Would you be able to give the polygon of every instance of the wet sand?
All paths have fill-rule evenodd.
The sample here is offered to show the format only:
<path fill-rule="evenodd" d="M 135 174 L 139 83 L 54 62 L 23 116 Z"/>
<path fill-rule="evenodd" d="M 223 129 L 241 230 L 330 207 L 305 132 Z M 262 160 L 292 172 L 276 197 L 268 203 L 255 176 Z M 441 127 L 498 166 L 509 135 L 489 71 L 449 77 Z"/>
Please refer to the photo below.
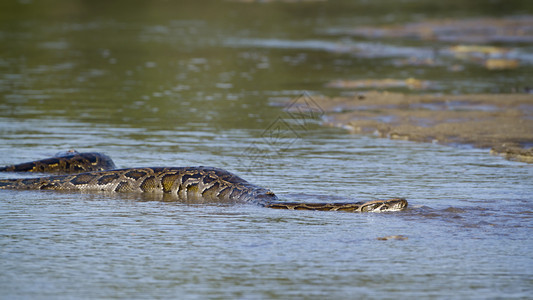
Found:
<path fill-rule="evenodd" d="M 361 27 L 343 30 L 342 33 L 357 36 L 362 36 L 370 38 L 406 38 L 424 40 L 431 40 L 460 43 L 519 43 L 529 43 L 533 42 L 533 33 L 532 29 L 533 21 L 533 16 L 524 15 L 522 16 L 514 16 L 503 18 L 496 18 L 452 19 L 428 20 L 412 23 L 374 27 Z"/>
<path fill-rule="evenodd" d="M 507 159 L 533 163 L 533 94 L 482 94 L 460 95 L 414 95 L 398 93 L 370 91 L 353 97 L 313 97 L 314 102 L 326 113 L 326 123 L 331 126 L 342 127 L 353 133 L 376 134 L 381 137 L 419 142 L 428 142 L 449 145 L 471 145 L 475 147 L 491 149 L 490 153 L 503 155 Z"/>

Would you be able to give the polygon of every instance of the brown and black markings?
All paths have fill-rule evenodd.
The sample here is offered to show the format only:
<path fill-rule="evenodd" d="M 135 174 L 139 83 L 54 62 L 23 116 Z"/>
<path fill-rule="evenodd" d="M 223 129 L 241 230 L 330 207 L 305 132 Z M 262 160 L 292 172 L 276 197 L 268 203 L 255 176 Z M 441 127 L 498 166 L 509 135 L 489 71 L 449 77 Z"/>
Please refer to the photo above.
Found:
<path fill-rule="evenodd" d="M 59 154 L 53 157 L 35 161 L 1 167 L 0 168 L 0 172 L 24 172 L 47 173 L 69 174 L 85 172 L 108 170 L 115 169 L 115 165 L 111 158 L 101 153 L 79 153 L 75 151 L 71 151 Z"/>
<path fill-rule="evenodd" d="M 399 198 L 361 202 L 335 203 L 293 202 L 280 201 L 272 191 L 252 184 L 241 178 L 223 169 L 208 167 L 167 167 L 145 168 L 114 169 L 115 165 L 108 156 L 98 153 L 76 153 L 62 156 L 0 168 L 0 171 L 25 172 L 78 173 L 74 174 L 57 175 L 36 178 L 6 179 L 0 179 L 0 189 L 25 189 L 48 190 L 81 191 L 99 191 L 133 193 L 157 193 L 174 195 L 180 201 L 207 201 L 237 203 L 252 203 L 266 207 L 278 209 L 366 212 L 398 211 L 407 207 L 407 200 Z"/>

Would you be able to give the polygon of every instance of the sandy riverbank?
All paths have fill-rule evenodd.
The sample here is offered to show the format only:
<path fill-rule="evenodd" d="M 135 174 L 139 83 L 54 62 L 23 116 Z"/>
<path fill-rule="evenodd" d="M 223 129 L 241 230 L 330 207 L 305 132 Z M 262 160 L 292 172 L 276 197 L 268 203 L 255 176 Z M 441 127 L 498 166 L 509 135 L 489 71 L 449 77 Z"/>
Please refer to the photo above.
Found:
<path fill-rule="evenodd" d="M 449 145 L 458 144 L 467 144 L 475 147 L 491 149 L 490 153 L 502 155 L 508 159 L 533 163 L 533 94 L 482 94 L 460 95 L 413 95 L 397 93 L 371 91 L 352 97 L 312 97 L 317 105 L 325 111 L 327 125 L 345 128 L 354 133 L 373 133 L 383 137 L 420 142 L 429 142 Z"/>

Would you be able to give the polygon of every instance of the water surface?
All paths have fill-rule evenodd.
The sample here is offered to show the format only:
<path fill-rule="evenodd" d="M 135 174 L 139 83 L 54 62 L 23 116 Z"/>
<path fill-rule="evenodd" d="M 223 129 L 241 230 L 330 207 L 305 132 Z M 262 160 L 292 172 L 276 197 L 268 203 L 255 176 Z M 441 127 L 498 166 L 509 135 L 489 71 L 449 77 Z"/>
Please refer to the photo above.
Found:
<path fill-rule="evenodd" d="M 325 87 L 328 82 L 338 79 L 397 78 L 415 77 L 439 82 L 434 92 L 509 92 L 530 83 L 532 70 L 526 54 L 519 69 L 496 72 L 485 70 L 475 63 L 465 62 L 463 72 L 449 72 L 447 66 L 397 66 L 397 58 L 431 55 L 436 43 L 401 39 L 375 40 L 331 34 L 340 28 L 410 22 L 425 18 L 500 16 L 532 13 L 532 8 L 520 1 L 486 5 L 485 1 L 447 1 L 447 8 L 424 1 L 411 1 L 389 10 L 390 2 L 377 5 L 363 1 L 338 1 L 299 3 L 272 3 L 129 1 L 57 1 L 55 6 L 29 1 L 4 1 L 0 6 L 0 164 L 9 164 L 47 157 L 64 150 L 101 151 L 111 156 L 119 167 L 205 165 L 225 168 L 256 184 L 272 189 L 280 198 L 297 201 L 339 201 L 407 197 L 410 208 L 399 213 L 361 214 L 272 210 L 248 205 L 183 204 L 141 195 L 86 194 L 39 191 L 0 191 L 0 298 L 62 299 L 67 298 L 316 298 L 529 298 L 533 290 L 532 228 L 533 224 L 533 167 L 486 154 L 488 150 L 393 141 L 370 136 L 349 135 L 342 130 L 322 127 L 320 119 L 305 119 L 304 126 L 278 104 L 317 94 L 333 95 L 354 93 Z M 508 45 L 531 56 L 531 44 Z M 405 235 L 407 240 L 377 240 L 390 235 Z M 443 57 L 444 62 L 459 63 L 452 57 Z M 376 55 L 359 55 L 362 48 Z M 3 173 L 2 178 L 22 175 Z M 439 41 L 438 47 L 450 46 Z"/>

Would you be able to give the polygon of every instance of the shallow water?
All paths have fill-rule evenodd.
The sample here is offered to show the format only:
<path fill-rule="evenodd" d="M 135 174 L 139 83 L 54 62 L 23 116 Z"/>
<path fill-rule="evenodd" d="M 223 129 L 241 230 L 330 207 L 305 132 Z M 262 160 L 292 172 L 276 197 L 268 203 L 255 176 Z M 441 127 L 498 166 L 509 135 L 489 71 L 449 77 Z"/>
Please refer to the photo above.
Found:
<path fill-rule="evenodd" d="M 533 167 L 488 155 L 488 150 L 414 143 L 347 134 L 344 130 L 322 127 L 320 119 L 289 114 L 280 104 L 309 97 L 301 93 L 333 95 L 354 92 L 328 88 L 326 84 L 334 79 L 395 78 L 402 79 L 413 76 L 438 82 L 437 92 L 508 92 L 531 81 L 530 44 L 511 45 L 523 54 L 523 66 L 516 70 L 490 72 L 468 62 L 461 73 L 446 72 L 446 67 L 396 66 L 395 59 L 425 54 L 435 44 L 421 41 L 359 39 L 330 35 L 337 29 L 352 26 L 414 21 L 419 18 L 532 13 L 531 7 L 517 2 L 501 7 L 468 5 L 452 0 L 450 8 L 428 12 L 424 1 L 413 1 L 384 15 L 384 7 L 356 1 L 305 3 L 239 3 L 216 1 L 210 3 L 118 1 L 112 3 L 61 1 L 54 8 L 27 1 L 0 3 L 0 165 L 45 158 L 63 150 L 100 151 L 112 156 L 118 167 L 206 165 L 225 168 L 256 184 L 272 189 L 280 198 L 297 201 L 340 201 L 406 197 L 410 206 L 404 212 L 371 214 L 271 210 L 250 205 L 183 204 L 143 195 L 87 194 L 40 191 L 0 191 L 0 298 L 191 298 L 319 298 L 528 298 L 533 292 L 533 229 Z M 361 56 L 349 51 L 364 46 L 377 54 Z M 392 235 L 406 236 L 406 240 L 377 240 Z M 2 174 L 2 179 L 22 174 Z M 446 55 L 442 60 L 458 63 Z"/>

